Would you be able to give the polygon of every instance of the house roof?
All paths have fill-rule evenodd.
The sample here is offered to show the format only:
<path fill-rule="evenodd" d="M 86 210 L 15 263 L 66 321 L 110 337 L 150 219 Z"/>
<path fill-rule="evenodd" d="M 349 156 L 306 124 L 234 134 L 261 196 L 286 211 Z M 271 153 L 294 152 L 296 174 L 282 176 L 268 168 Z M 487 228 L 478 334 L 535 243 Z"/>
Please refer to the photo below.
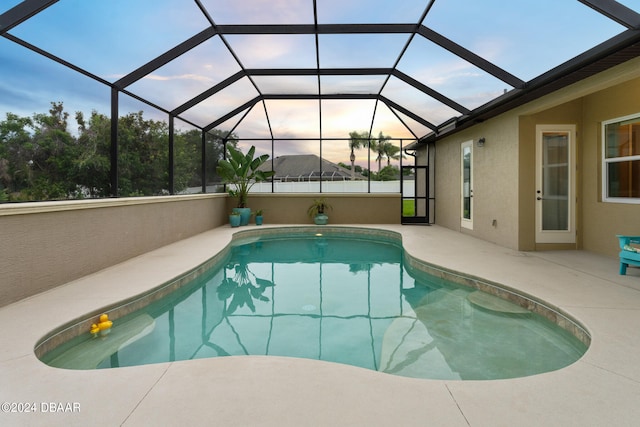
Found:
<path fill-rule="evenodd" d="M 210 0 L 179 1 L 163 0 L 84 2 L 80 8 L 75 2 L 51 0 L 14 0 L 0 6 L 0 49 L 4 50 L 3 67 L 32 82 L 25 73 L 31 68 L 48 77 L 51 92 L 62 89 L 59 68 L 45 69 L 16 45 L 112 88 L 112 92 L 123 95 L 120 103 L 136 100 L 185 124 L 206 130 L 223 128 L 244 138 L 261 137 L 280 139 L 346 137 L 350 130 L 382 131 L 398 138 L 416 139 L 437 135 L 454 125 L 475 122 L 636 56 L 640 39 L 640 16 L 635 9 L 612 0 L 583 0 L 571 2 L 524 0 L 516 2 L 461 0 L 367 0 L 283 0 L 278 2 Z M 88 90 L 76 83 L 71 91 Z"/>
<path fill-rule="evenodd" d="M 324 159 L 321 162 L 318 156 L 311 154 L 303 155 L 286 155 L 273 158 L 273 164 L 269 161 L 262 165 L 259 169 L 267 171 L 272 169 L 272 165 L 275 172 L 274 180 L 287 181 L 301 181 L 318 180 L 322 174 L 322 181 L 352 180 L 352 175 L 350 170 Z M 354 173 L 355 180 L 364 180 L 367 178 L 358 173 Z"/>

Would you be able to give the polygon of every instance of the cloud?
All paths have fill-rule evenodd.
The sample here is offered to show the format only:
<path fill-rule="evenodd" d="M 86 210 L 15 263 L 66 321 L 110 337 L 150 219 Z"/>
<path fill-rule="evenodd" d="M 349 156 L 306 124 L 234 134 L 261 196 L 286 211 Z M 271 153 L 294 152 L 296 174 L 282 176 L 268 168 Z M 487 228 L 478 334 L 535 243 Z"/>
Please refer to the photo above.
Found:
<path fill-rule="evenodd" d="M 247 0 L 230 2 L 229 0 L 203 0 L 203 4 L 208 10 L 217 24 L 271 24 L 294 23 L 313 23 L 313 13 L 312 2 L 308 1 L 292 0 Z"/>
<path fill-rule="evenodd" d="M 144 77 L 144 79 L 159 81 L 184 80 L 188 80 L 204 82 L 209 83 L 213 81 L 211 78 L 196 74 L 192 74 L 188 73 L 186 74 L 178 75 L 166 76 L 155 74 L 150 74 Z"/>
<path fill-rule="evenodd" d="M 232 48 L 246 68 L 312 68 L 316 67 L 315 46 L 315 38 L 311 35 L 290 35 L 269 34 L 265 35 L 243 35 L 227 36 L 226 38 Z"/>

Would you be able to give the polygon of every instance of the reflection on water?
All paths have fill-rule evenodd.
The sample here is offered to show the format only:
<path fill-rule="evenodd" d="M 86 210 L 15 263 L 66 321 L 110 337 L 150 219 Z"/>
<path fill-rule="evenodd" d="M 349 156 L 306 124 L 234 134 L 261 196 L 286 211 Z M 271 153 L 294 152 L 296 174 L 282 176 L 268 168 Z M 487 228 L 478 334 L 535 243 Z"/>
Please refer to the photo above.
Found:
<path fill-rule="evenodd" d="M 202 276 L 193 284 L 176 293 L 172 300 L 153 304 L 143 311 L 153 318 L 153 326 L 127 334 L 126 318 L 104 340 L 121 339 L 122 343 L 115 352 L 112 345 L 96 364 L 100 368 L 136 365 L 168 361 L 234 355 L 274 355 L 308 358 L 343 363 L 410 377 L 448 379 L 488 379 L 518 377 L 558 369 L 575 361 L 585 352 L 585 346 L 568 333 L 535 315 L 507 315 L 476 307 L 466 297 L 474 290 L 457 286 L 424 274 L 409 274 L 403 266 L 402 249 L 395 244 L 361 239 L 324 237 L 298 238 L 266 239 L 233 246 L 223 266 Z M 65 363 L 71 356 L 57 356 L 57 365 L 73 368 Z M 130 317 L 139 319 L 140 312 Z"/>

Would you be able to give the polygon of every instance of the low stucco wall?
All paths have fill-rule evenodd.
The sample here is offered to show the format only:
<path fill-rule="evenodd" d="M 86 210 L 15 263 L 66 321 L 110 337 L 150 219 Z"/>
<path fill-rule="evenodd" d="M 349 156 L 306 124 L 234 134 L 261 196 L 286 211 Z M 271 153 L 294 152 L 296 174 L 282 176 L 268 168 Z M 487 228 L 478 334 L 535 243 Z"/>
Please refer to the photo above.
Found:
<path fill-rule="evenodd" d="M 322 197 L 333 207 L 327 212 L 330 224 L 399 224 L 401 219 L 401 197 L 399 193 L 333 193 L 311 194 L 297 193 L 293 194 L 275 193 L 256 193 L 249 196 L 247 204 L 252 210 L 263 209 L 265 223 L 276 224 L 312 224 L 313 220 L 307 214 L 308 209 L 315 199 Z M 235 199 L 229 199 L 227 209 L 229 213 L 235 205 Z"/>
<path fill-rule="evenodd" d="M 228 224 L 228 214 L 236 202 L 225 194 L 200 195 L 10 204 L 0 205 L 0 307 L 50 289 L 174 242 L 187 238 L 210 229 Z M 334 208 L 329 212 L 331 224 L 350 223 L 366 223 L 400 224 L 401 199 L 399 194 L 322 194 Z M 264 209 L 266 224 L 309 224 L 313 221 L 307 215 L 307 210 L 312 201 L 321 196 L 316 194 L 256 194 L 250 196 L 248 201 L 252 209 Z"/>
<path fill-rule="evenodd" d="M 10 303 L 52 288 L 179 240 L 186 238 L 224 224 L 228 220 L 224 214 L 227 195 L 207 195 L 134 198 L 12 204 L 0 205 L 0 307 Z"/>

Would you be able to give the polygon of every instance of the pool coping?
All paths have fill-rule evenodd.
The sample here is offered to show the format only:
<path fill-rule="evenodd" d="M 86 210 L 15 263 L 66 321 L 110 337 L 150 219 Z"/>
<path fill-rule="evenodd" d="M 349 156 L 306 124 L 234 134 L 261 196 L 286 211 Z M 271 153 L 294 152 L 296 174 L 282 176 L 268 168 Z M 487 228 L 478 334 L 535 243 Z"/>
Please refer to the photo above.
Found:
<path fill-rule="evenodd" d="M 228 250 L 235 244 L 241 243 L 242 239 L 280 234 L 284 232 L 299 231 L 306 233 L 333 232 L 348 230 L 353 234 L 384 236 L 401 242 L 401 234 L 394 232 L 387 232 L 383 230 L 370 229 L 366 227 L 347 227 L 303 225 L 299 226 L 269 227 L 259 227 L 248 229 L 238 228 L 233 234 L 227 245 L 207 260 L 181 274 L 140 293 L 114 303 L 97 308 L 54 329 L 35 344 L 34 352 L 38 358 L 75 338 L 88 333 L 92 325 L 97 323 L 101 314 L 106 313 L 113 322 L 151 304 L 167 295 L 176 291 L 200 275 L 206 270 L 223 261 Z"/>
<path fill-rule="evenodd" d="M 74 413 L 0 413 L 1 425 L 85 425 L 98 419 L 106 425 L 192 424 L 211 425 L 212 418 L 224 425 L 397 425 L 422 426 L 427 418 L 431 425 L 463 426 L 504 425 L 634 425 L 640 415 L 640 369 L 635 356 L 640 348 L 640 271 L 631 268 L 626 277 L 618 275 L 618 260 L 582 251 L 519 252 L 437 226 L 366 225 L 370 228 L 401 232 L 406 253 L 453 271 L 462 271 L 490 282 L 507 283 L 520 291 L 544 300 L 567 312 L 589 330 L 593 342 L 580 361 L 557 371 L 517 379 L 481 381 L 421 380 L 389 375 L 359 368 L 311 360 L 257 356 L 204 359 L 108 370 L 72 371 L 47 367 L 34 356 L 34 344 L 56 325 L 63 324 L 101 305 L 108 305 L 146 291 L 159 282 L 198 265 L 229 242 L 234 231 L 224 226 L 160 249 L 22 301 L 0 308 L 0 341 L 11 344 L 0 347 L 0 398 L 4 402 L 80 402 L 82 411 Z"/>
<path fill-rule="evenodd" d="M 365 227 L 343 226 L 316 226 L 310 225 L 244 229 L 238 229 L 232 236 L 228 244 L 209 259 L 184 273 L 146 291 L 110 305 L 101 307 L 54 329 L 34 345 L 34 354 L 40 359 L 46 354 L 71 340 L 84 335 L 88 335 L 92 325 L 97 323 L 101 314 L 107 313 L 112 321 L 116 321 L 155 302 L 187 285 L 205 271 L 223 262 L 229 249 L 233 246 L 242 243 L 243 239 L 285 234 L 326 234 L 347 232 L 351 235 L 367 237 L 385 238 L 403 246 L 402 234 L 398 232 Z M 529 311 L 540 315 L 570 333 L 588 347 L 592 340 L 587 328 L 565 311 L 531 295 L 519 291 L 504 284 L 493 282 L 457 271 L 452 271 L 412 256 L 403 250 L 405 265 L 411 269 L 423 272 L 438 278 L 481 291 L 517 305 Z"/>

